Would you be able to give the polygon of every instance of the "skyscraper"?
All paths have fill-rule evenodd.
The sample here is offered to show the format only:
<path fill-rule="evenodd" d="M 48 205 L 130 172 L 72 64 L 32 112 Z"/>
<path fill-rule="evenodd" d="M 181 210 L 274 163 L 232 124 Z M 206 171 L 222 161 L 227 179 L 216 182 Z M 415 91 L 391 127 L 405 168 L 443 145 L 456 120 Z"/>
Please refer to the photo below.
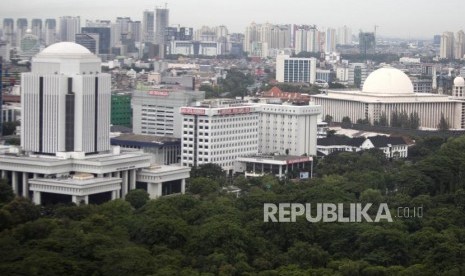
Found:
<path fill-rule="evenodd" d="M 21 42 L 21 40 L 26 33 L 26 32 L 28 28 L 28 22 L 26 18 L 19 18 L 17 19 L 16 28 L 16 46 L 20 46 Z"/>
<path fill-rule="evenodd" d="M 165 28 L 169 26 L 169 9 L 165 8 L 156 8 L 155 12 L 155 36 L 154 43 L 156 44 L 163 45 L 164 43 L 164 38 Z"/>
<path fill-rule="evenodd" d="M 11 18 L 5 18 L 3 21 L 3 36 L 4 40 L 11 44 L 13 44 L 14 40 L 14 20 Z"/>
<path fill-rule="evenodd" d="M 465 34 L 463 30 L 461 30 L 456 33 L 456 35 L 454 49 L 454 58 L 457 59 L 463 59 L 465 54 Z"/>
<path fill-rule="evenodd" d="M 375 33 L 373 32 L 360 32 L 359 35 L 359 46 L 360 54 L 364 56 L 365 57 L 368 55 L 373 55 L 375 54 L 376 44 L 376 40 Z"/>
<path fill-rule="evenodd" d="M 42 38 L 42 19 L 39 19 L 35 18 L 37 19 L 32 19 L 31 26 L 31 30 L 33 35 L 37 36 L 40 41 Z"/>
<path fill-rule="evenodd" d="M 454 34 L 451 32 L 444 32 L 441 37 L 440 50 L 440 58 L 445 59 L 450 59 L 454 57 Z"/>
<path fill-rule="evenodd" d="M 90 51 L 95 54 L 99 54 L 99 34 L 93 33 L 79 33 L 81 34 L 76 34 L 75 42 L 80 45 L 84 46 L 85 47 Z"/>
<path fill-rule="evenodd" d="M 338 28 L 337 37 L 337 44 L 342 45 L 351 45 L 352 43 L 352 32 L 350 27 L 344 25 L 343 27 Z"/>
<path fill-rule="evenodd" d="M 336 37 L 336 29 L 331 28 L 327 28 L 325 34 L 325 52 L 329 53 L 334 52 L 335 52 L 336 48 L 336 42 L 337 44 Z"/>
<path fill-rule="evenodd" d="M 21 104 L 23 110 L 28 110 L 22 115 L 21 134 L 21 145 L 25 151 L 46 154 L 54 155 L 58 152 L 73 152 L 94 153 L 110 150 L 109 134 L 110 128 L 110 99 L 111 79 L 108 74 L 101 73 L 101 61 L 86 48 L 78 44 L 67 42 L 62 42 L 50 46 L 33 58 L 31 72 L 22 74 L 23 98 Z"/>
<path fill-rule="evenodd" d="M 47 46 L 55 43 L 56 41 L 57 32 L 56 27 L 56 20 L 54 19 L 46 19 L 45 22 L 45 36 L 44 41 L 45 39 L 45 45 Z"/>
<path fill-rule="evenodd" d="M 154 13 L 155 12 L 146 10 L 143 14 L 142 29 L 142 41 L 145 42 L 153 42 L 154 40 Z"/>
<path fill-rule="evenodd" d="M 85 34 L 98 34 L 99 38 L 98 45 L 98 53 L 101 54 L 110 54 L 111 33 L 109 27 L 83 27 L 82 29 L 82 33 Z"/>
<path fill-rule="evenodd" d="M 141 42 L 141 32 L 142 34 L 141 25 L 142 27 L 141 21 L 131 21 L 129 22 L 128 31 L 128 36 L 136 42 Z"/>
<path fill-rule="evenodd" d="M 68 41 L 69 42 L 74 42 L 76 34 L 81 32 L 80 23 L 80 17 L 64 16 L 65 17 L 60 17 L 59 22 L 60 22 L 59 29 L 60 35 L 59 37 L 62 42 Z"/>

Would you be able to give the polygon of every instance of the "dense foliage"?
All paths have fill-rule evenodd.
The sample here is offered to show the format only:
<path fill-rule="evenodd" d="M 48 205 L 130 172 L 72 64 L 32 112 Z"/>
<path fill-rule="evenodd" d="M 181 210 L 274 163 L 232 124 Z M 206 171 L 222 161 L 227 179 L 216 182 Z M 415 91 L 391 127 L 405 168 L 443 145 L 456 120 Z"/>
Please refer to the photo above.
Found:
<path fill-rule="evenodd" d="M 248 180 L 241 177 L 234 179 L 234 184 L 244 189 L 241 197 L 236 197 L 221 191 L 224 182 L 213 165 L 195 171 L 197 177 L 191 179 L 188 194 L 146 201 L 146 194 L 140 191 L 132 193 L 128 201 L 117 200 L 98 206 L 57 206 L 40 208 L 21 198 L 12 198 L 11 191 L 5 183 L 0 183 L 0 270 L 3 275 L 465 275 L 465 136 L 445 141 L 439 138 L 427 138 L 417 141 L 417 145 L 411 149 L 411 159 L 406 161 L 386 160 L 381 152 L 343 153 L 328 156 L 315 167 L 318 177 L 307 182 L 279 181 L 271 176 Z M 394 218 L 394 222 L 366 223 L 311 223 L 300 217 L 295 223 L 263 223 L 263 204 L 280 202 L 321 203 L 327 202 L 342 203 L 359 202 L 388 203 L 392 214 L 396 214 L 397 207 L 424 207 L 424 213 L 422 218 Z M 207 176 L 205 170 L 213 174 Z"/>

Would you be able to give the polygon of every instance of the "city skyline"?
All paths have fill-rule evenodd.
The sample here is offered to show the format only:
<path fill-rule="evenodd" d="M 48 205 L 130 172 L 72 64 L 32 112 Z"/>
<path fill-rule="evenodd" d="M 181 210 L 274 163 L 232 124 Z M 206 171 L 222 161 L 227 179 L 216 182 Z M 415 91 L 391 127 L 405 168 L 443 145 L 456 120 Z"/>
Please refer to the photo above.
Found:
<path fill-rule="evenodd" d="M 104 19 L 113 21 L 118 17 L 130 17 L 134 20 L 142 20 L 142 14 L 144 10 L 154 10 L 155 6 L 164 7 L 165 3 L 170 10 L 170 25 L 179 25 L 199 28 L 204 25 L 211 26 L 223 25 L 227 26 L 230 32 L 244 32 L 247 25 L 253 22 L 260 23 L 287 24 L 315 24 L 320 27 L 337 27 L 346 25 L 352 28 L 354 34 L 360 29 L 367 31 L 373 31 L 375 25 L 379 26 L 377 32 L 380 36 L 389 37 L 430 39 L 436 34 L 440 34 L 445 31 L 455 32 L 465 27 L 465 23 L 462 19 L 459 10 L 441 11 L 434 3 L 415 0 L 405 2 L 399 0 L 387 1 L 350 0 L 346 1 L 334 0 L 329 0 L 322 3 L 312 3 L 308 1 L 300 0 L 292 1 L 292 7 L 289 2 L 272 0 L 271 1 L 259 0 L 246 2 L 242 0 L 232 2 L 208 0 L 193 1 L 181 0 L 150 1 L 146 0 L 122 1 L 112 1 L 104 0 L 97 2 L 88 0 L 74 1 L 45 0 L 38 2 L 32 2 L 24 0 L 16 0 L 14 6 L 4 2 L 0 3 L 1 18 L 57 18 L 61 16 L 80 16 L 83 24 L 85 20 Z M 457 0 L 450 0 L 447 6 L 461 3 Z M 216 11 L 207 16 L 201 11 Z"/>

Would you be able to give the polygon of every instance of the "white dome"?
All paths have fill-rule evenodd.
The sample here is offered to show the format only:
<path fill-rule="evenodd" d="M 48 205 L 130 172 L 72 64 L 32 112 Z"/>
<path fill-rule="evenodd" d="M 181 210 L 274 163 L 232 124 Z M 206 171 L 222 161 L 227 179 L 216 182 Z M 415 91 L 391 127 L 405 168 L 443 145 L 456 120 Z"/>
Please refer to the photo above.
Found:
<path fill-rule="evenodd" d="M 414 92 L 413 85 L 409 77 L 405 73 L 400 70 L 394 68 L 386 67 L 377 70 L 371 73 L 367 78 L 364 83 L 362 91 L 366 93 L 387 94 L 413 94 Z"/>
<path fill-rule="evenodd" d="M 459 76 L 455 78 L 454 81 L 454 86 L 458 86 L 462 87 L 465 86 L 465 81 L 463 77 Z"/>
<path fill-rule="evenodd" d="M 63 55 L 77 55 L 88 54 L 92 54 L 88 49 L 83 46 L 82 45 L 71 42 L 60 42 L 52 45 L 44 49 L 40 54 L 44 54 Z"/>

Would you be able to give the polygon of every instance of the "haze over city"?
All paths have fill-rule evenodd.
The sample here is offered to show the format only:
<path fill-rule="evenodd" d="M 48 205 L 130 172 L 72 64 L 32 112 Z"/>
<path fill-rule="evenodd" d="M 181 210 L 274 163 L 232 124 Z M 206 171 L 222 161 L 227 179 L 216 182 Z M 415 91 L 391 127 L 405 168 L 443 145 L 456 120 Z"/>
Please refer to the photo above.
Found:
<path fill-rule="evenodd" d="M 88 19 L 106 19 L 113 20 L 118 16 L 128 16 L 136 20 L 141 19 L 143 10 L 166 5 L 170 10 L 170 25 L 176 24 L 198 28 L 204 25 L 226 25 L 231 32 L 244 32 L 246 26 L 252 22 L 262 23 L 291 24 L 314 24 L 324 27 L 336 27 L 344 25 L 350 26 L 354 32 L 360 29 L 367 31 L 373 31 L 374 25 L 378 25 L 378 35 L 385 37 L 416 38 L 430 39 L 433 35 L 448 31 L 455 31 L 465 27 L 460 9 L 449 8 L 461 6 L 462 1 L 456 0 L 448 0 L 446 5 L 438 5 L 434 2 L 415 0 L 408 1 L 394 0 L 390 1 L 380 0 L 330 0 L 317 2 L 304 0 L 282 1 L 273 0 L 233 1 L 202 0 L 196 1 L 181 0 L 151 1 L 146 0 L 118 1 L 102 0 L 98 1 L 84 0 L 71 0 L 67 1 L 53 0 L 34 1 L 16 0 L 12 6 L 10 1 L 4 1 L 0 2 L 1 17 L 56 18 L 66 15 L 81 16 L 83 23 Z"/>

